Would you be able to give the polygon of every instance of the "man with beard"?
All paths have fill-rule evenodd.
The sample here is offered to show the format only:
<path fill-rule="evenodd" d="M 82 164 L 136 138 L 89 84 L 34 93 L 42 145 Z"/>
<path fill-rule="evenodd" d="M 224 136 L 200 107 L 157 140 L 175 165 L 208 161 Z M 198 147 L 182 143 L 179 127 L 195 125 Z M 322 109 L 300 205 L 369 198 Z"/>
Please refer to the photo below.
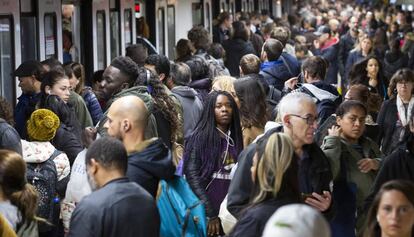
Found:
<path fill-rule="evenodd" d="M 114 138 L 101 138 L 93 143 L 86 154 L 85 161 L 87 169 L 88 181 L 94 191 L 83 199 L 76 208 L 71 219 L 71 224 L 68 236 L 86 236 L 113 237 L 122 236 L 126 237 L 131 236 L 159 236 L 160 220 L 155 201 L 148 192 L 134 182 L 130 182 L 125 175 L 127 168 L 127 153 L 122 143 Z"/>
<path fill-rule="evenodd" d="M 122 141 L 128 153 L 128 169 L 126 175 L 130 180 L 136 182 L 149 192 L 154 198 L 156 195 L 159 179 L 169 179 L 173 177 L 175 170 L 172 160 L 171 153 L 163 142 L 161 138 L 155 137 L 145 140 L 145 131 L 150 114 L 143 100 L 135 96 L 126 96 L 116 100 L 110 107 L 107 115 L 108 119 L 104 126 L 108 131 L 108 135 L 116 138 Z"/>

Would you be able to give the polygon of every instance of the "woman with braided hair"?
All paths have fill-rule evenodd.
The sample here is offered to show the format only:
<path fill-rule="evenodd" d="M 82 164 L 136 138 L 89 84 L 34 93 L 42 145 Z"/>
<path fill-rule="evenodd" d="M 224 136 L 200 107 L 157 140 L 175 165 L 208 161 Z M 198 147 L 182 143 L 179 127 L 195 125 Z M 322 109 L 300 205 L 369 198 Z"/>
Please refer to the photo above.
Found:
<path fill-rule="evenodd" d="M 149 94 L 151 95 L 154 101 L 154 111 L 153 113 L 156 119 L 157 129 L 158 135 L 171 150 L 172 144 L 176 142 L 182 131 L 180 130 L 182 125 L 180 123 L 181 120 L 178 115 L 180 111 L 177 111 L 176 105 L 172 99 L 167 93 L 162 83 L 158 78 L 154 72 L 150 70 L 143 67 L 138 68 L 138 76 L 135 82 L 134 86 L 146 86 Z"/>

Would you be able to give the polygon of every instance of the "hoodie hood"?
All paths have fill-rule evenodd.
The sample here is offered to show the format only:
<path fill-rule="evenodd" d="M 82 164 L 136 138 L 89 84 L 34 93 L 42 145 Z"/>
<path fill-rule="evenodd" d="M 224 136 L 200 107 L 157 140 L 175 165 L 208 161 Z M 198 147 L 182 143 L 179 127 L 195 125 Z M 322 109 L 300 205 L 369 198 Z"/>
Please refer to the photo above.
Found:
<path fill-rule="evenodd" d="M 175 171 L 175 167 L 172 160 L 172 154 L 160 138 L 153 138 L 143 142 L 137 147 L 137 151 L 129 155 L 128 160 L 128 173 L 130 170 L 130 166 L 143 170 L 155 177 L 159 179 L 169 179 L 173 176 Z"/>
<path fill-rule="evenodd" d="M 336 91 L 331 91 L 333 90 L 328 87 L 331 86 L 323 83 L 313 84 L 306 83 L 302 85 L 304 86 L 302 87 L 306 88 L 309 92 L 313 93 L 312 94 L 316 99 L 320 101 L 325 100 L 330 100 L 334 102 L 339 98 L 338 92 L 335 90 Z"/>
<path fill-rule="evenodd" d="M 212 83 L 210 79 L 208 78 L 203 78 L 205 79 L 196 80 L 192 81 L 189 85 L 189 87 L 196 89 L 209 90 L 210 90 Z"/>
<path fill-rule="evenodd" d="M 188 98 L 193 99 L 197 96 L 197 92 L 192 88 L 187 86 L 177 86 L 171 89 L 172 94 L 173 93 L 179 95 L 179 96 Z"/>
<path fill-rule="evenodd" d="M 23 153 L 23 159 L 28 163 L 41 163 L 49 159 L 55 150 L 55 147 L 49 142 L 36 142 L 38 141 L 30 142 L 25 140 L 21 140 Z"/>
<path fill-rule="evenodd" d="M 153 100 L 146 87 L 144 86 L 135 86 L 121 91 L 113 96 L 111 98 L 106 104 L 106 106 L 107 110 L 106 110 L 105 114 L 107 113 L 108 109 L 115 100 L 122 97 L 130 95 L 134 95 L 138 97 L 143 100 L 143 101 L 147 107 L 149 112 L 153 113 Z"/>

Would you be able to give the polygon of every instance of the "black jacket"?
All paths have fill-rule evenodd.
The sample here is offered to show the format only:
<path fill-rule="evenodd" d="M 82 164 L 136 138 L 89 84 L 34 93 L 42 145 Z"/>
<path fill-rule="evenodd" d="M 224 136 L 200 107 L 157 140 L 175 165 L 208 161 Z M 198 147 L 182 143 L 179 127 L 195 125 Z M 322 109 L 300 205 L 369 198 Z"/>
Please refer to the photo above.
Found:
<path fill-rule="evenodd" d="M 131 181 L 135 182 L 141 186 L 145 189 L 154 197 L 156 196 L 158 185 L 159 179 L 169 179 L 173 177 L 175 170 L 175 166 L 173 165 L 171 153 L 169 150 L 160 138 L 155 138 L 148 140 L 144 141 L 139 147 L 137 152 L 133 153 L 128 156 L 128 167 L 126 175 Z"/>
<path fill-rule="evenodd" d="M 252 192 L 253 184 L 251 180 L 250 169 L 256 148 L 256 144 L 252 143 L 240 154 L 238 159 L 239 163 L 229 188 L 228 197 L 228 202 L 227 206 L 230 213 L 239 219 L 241 211 L 248 205 L 248 203 Z M 308 173 L 311 187 L 313 192 L 320 193 L 331 190 L 330 185 L 333 179 L 329 162 L 324 153 L 316 143 L 306 145 L 302 148 L 307 151 L 311 160 L 310 168 Z M 270 136 L 273 132 L 282 132 L 282 127 L 278 127 L 265 133 L 265 136 Z M 333 217 L 334 209 L 331 204 L 331 208 L 323 214 L 329 218 Z"/>
<path fill-rule="evenodd" d="M 350 51 L 354 48 L 355 44 L 357 38 L 353 38 L 348 31 L 345 35 L 341 36 L 339 43 L 339 52 L 338 56 L 339 66 L 339 71 L 342 78 L 344 78 L 345 74 L 345 68 Z"/>
<path fill-rule="evenodd" d="M 0 149 L 5 149 L 12 150 L 22 155 L 22 146 L 21 144 L 20 137 L 17 131 L 3 119 L 0 118 Z"/>
<path fill-rule="evenodd" d="M 50 141 L 54 147 L 58 150 L 65 152 L 69 159 L 71 166 L 79 153 L 83 150 L 83 146 L 76 134 L 71 127 L 68 127 L 62 123 L 61 122 L 61 126 L 57 129 L 55 137 Z"/>
<path fill-rule="evenodd" d="M 392 142 L 393 134 L 396 128 L 396 123 L 398 119 L 398 112 L 396 104 L 396 99 L 391 99 L 383 102 L 383 104 L 377 118 L 377 122 L 379 126 L 380 133 L 379 138 L 380 140 L 376 143 L 379 144 L 384 155 L 388 155 L 392 153 L 392 151 L 396 148 L 395 144 L 399 141 Z"/>
<path fill-rule="evenodd" d="M 246 210 L 229 235 L 229 237 L 240 237 L 244 236 L 248 237 L 255 236 L 261 236 L 263 232 L 265 226 L 267 222 L 277 209 L 282 206 L 298 202 L 297 200 L 288 196 L 280 197 L 276 199 L 268 199 L 261 203 L 251 207 Z"/>
<path fill-rule="evenodd" d="M 365 211 L 368 211 L 375 197 L 382 185 L 388 181 L 398 179 L 409 180 L 414 181 L 414 153 L 408 149 L 409 144 L 414 140 L 412 133 L 409 138 L 407 144 L 400 147 L 396 150 L 390 155 L 385 158 L 380 170 L 377 175 L 373 185 L 371 189 L 371 193 L 366 199 L 364 205 Z"/>
<path fill-rule="evenodd" d="M 224 48 L 226 52 L 226 56 L 225 65 L 228 69 L 230 72 L 231 76 L 238 77 L 239 77 L 240 73 L 239 69 L 240 61 L 240 60 L 244 55 L 249 54 L 256 54 L 256 52 L 251 43 L 252 42 L 241 40 L 243 39 L 230 39 L 223 42 L 223 48 Z"/>
<path fill-rule="evenodd" d="M 120 236 L 127 237 L 159 237 L 160 219 L 156 203 L 149 193 L 144 190 L 143 188 L 125 178 L 116 179 L 111 181 L 98 190 L 83 198 L 74 211 L 71 220 L 69 236 L 84 237 L 116 237 Z"/>

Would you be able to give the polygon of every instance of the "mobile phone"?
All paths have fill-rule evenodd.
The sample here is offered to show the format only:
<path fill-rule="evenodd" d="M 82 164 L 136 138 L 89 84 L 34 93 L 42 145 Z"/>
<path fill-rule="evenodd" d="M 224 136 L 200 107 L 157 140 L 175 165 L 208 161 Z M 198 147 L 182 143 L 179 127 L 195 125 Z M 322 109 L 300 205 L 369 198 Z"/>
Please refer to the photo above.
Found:
<path fill-rule="evenodd" d="M 302 201 L 304 201 L 308 198 L 314 198 L 312 194 L 310 193 L 301 193 L 301 197 Z"/>

